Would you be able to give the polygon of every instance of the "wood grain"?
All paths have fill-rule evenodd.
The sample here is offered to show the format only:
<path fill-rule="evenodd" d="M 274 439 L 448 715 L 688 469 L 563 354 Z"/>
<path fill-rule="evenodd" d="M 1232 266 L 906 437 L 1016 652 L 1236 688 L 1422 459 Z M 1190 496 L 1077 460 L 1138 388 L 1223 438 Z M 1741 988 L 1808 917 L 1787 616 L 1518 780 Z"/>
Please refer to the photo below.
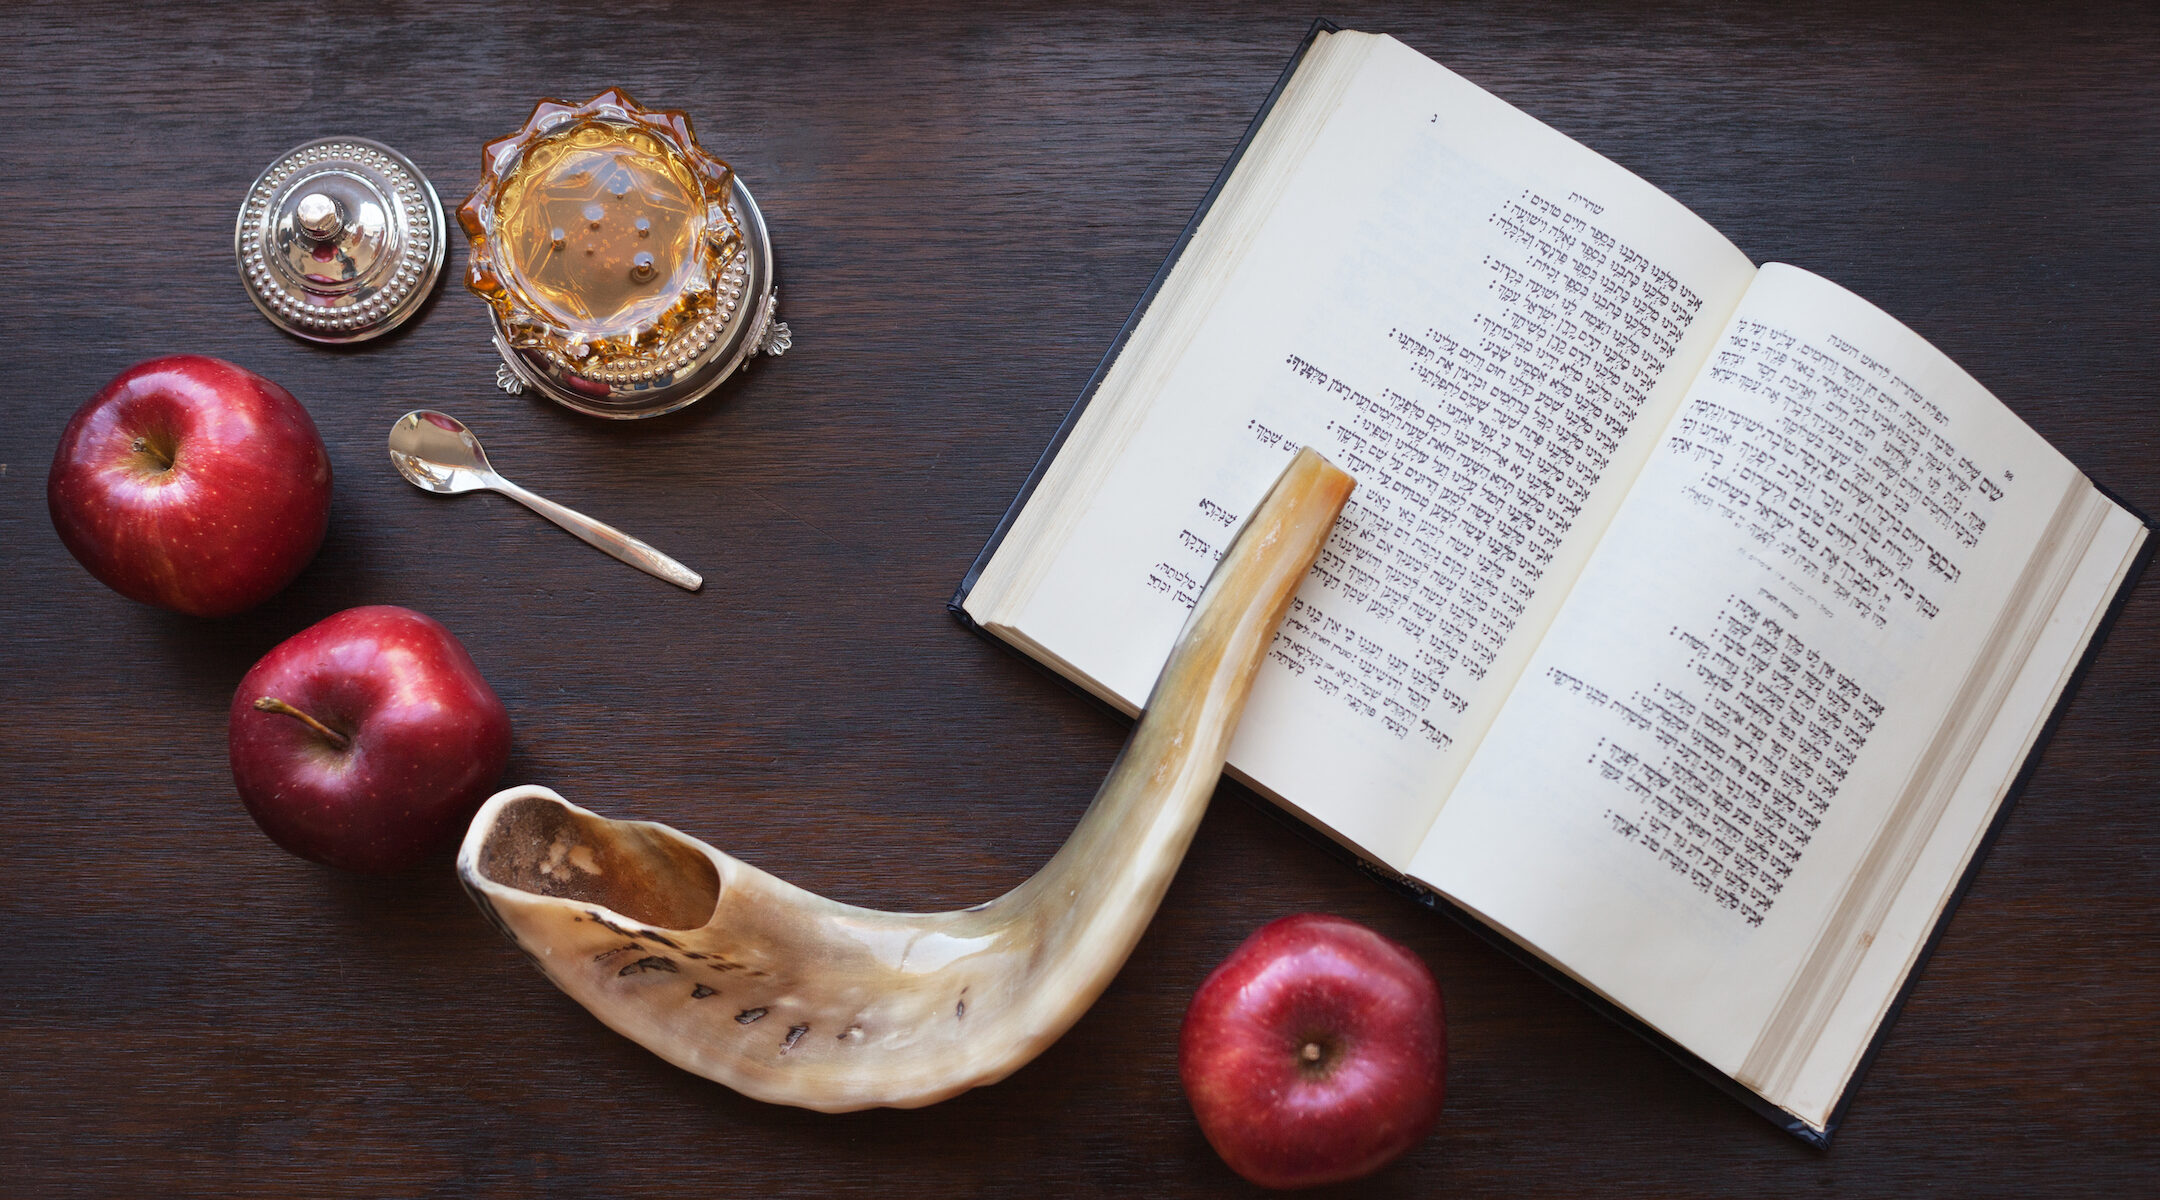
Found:
<path fill-rule="evenodd" d="M 514 714 L 513 782 L 542 782 L 603 811 L 667 820 L 805 886 L 860 904 L 935 910 L 991 897 L 1031 873 L 1062 841 L 1120 744 L 1123 724 L 949 622 L 941 607 L 1314 14 L 1246 4 L 1098 8 L 796 5 L 592 4 L 582 13 L 448 1 L 335 9 L 59 4 L 14 7 L 0 54 L 14 110 L 0 130 L 0 309 L 13 340 L 0 365 L 0 814 L 7 878 L 0 892 L 0 1193 L 29 1196 L 1198 1195 L 1246 1191 L 1202 1142 L 1176 1086 L 1174 1034 L 1191 990 L 1251 928 L 1292 910 L 1337 911 L 1412 945 L 1444 981 L 1454 1030 L 1449 1109 L 1437 1134 L 1359 1195 L 2133 1194 L 2160 1174 L 2160 822 L 2160 601 L 2135 595 L 1826 1154 L 1809 1151 L 1456 927 L 1377 888 L 1224 787 L 1162 912 L 1118 982 L 1067 1039 L 1006 1083 L 927 1110 L 830 1117 L 758 1105 L 664 1065 L 557 995 L 471 910 L 444 861 L 396 879 L 349 878 L 284 856 L 253 828 L 232 795 L 223 739 L 229 689 L 270 645 L 339 608 L 378 601 L 416 606 L 459 633 Z M 1758 259 L 1807 265 L 1870 297 L 1942 347 L 2096 479 L 2159 511 L 2160 15 L 2151 8 L 1824 4 L 1708 12 L 1644 5 L 1334 8 L 1344 26 L 1390 32 L 1669 190 Z M 405 332 L 352 351 L 281 336 L 243 298 L 230 256 L 232 214 L 253 174 L 290 145 L 327 132 L 378 137 L 415 158 L 452 204 L 472 185 L 480 143 L 514 128 L 539 96 L 581 99 L 611 84 L 692 115 L 707 144 L 738 167 L 770 218 L 796 350 L 677 416 L 618 426 L 494 391 L 483 307 L 459 286 L 460 242 L 440 293 Z M 89 579 L 53 536 L 39 486 L 66 416 L 119 368 L 175 350 L 221 355 L 282 381 L 315 413 L 338 471 L 332 531 L 319 559 L 287 592 L 247 617 L 202 623 L 128 603 Z M 506 475 L 646 538 L 707 575 L 697 596 L 620 567 L 499 497 L 432 498 L 396 478 L 382 448 L 392 418 L 424 403 L 468 419 Z"/>

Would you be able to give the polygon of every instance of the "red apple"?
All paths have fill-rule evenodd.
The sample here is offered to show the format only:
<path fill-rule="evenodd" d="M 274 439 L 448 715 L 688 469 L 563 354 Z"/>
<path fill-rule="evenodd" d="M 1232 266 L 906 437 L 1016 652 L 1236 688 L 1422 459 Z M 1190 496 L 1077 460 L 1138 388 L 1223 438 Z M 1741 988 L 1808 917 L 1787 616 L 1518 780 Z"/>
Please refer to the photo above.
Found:
<path fill-rule="evenodd" d="M 1421 1139 L 1437 1121 L 1444 1099 L 1445 1027 L 1441 995 L 1431 972 L 1411 950 L 1353 921 L 1320 914 L 1299 914 L 1275 920 L 1259 929 L 1204 981 L 1188 1008 L 1179 1043 L 1180 1078 L 1204 1135 L 1233 1171 L 1267 1188 L 1297 1188 L 1361 1178 L 1394 1160 Z"/>
<path fill-rule="evenodd" d="M 423 614 L 394 605 L 345 609 L 272 648 L 242 679 L 230 710 L 229 749 L 235 784 L 248 812 L 271 839 L 295 854 L 336 867 L 384 873 L 414 865 L 462 829 L 502 775 L 512 739 L 507 712 L 464 648 L 444 626 Z"/>
<path fill-rule="evenodd" d="M 285 389 L 236 365 L 208 357 L 179 355 L 141 362 L 118 375 L 76 413 L 61 436 L 46 486 L 51 517 L 63 544 L 96 578 L 129 598 L 199 616 L 223 616 L 249 609 L 284 588 L 314 557 L 327 529 L 332 480 L 329 456 L 308 411 Z"/>

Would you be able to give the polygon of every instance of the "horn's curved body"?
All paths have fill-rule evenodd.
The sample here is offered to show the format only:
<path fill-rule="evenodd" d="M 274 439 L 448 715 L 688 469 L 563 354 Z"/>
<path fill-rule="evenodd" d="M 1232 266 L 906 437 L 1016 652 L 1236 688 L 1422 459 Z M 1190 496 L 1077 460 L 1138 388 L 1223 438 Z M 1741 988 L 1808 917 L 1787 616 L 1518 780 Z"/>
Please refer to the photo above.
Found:
<path fill-rule="evenodd" d="M 1038 873 L 1002 897 L 968 910 L 933 914 L 886 913 L 832 902 L 662 825 L 604 819 L 538 786 L 502 791 L 479 810 L 458 855 L 459 876 L 480 907 L 560 988 L 611 1027 L 671 1062 L 758 1099 L 826 1111 L 922 1106 L 1007 1076 L 1064 1033 L 1108 985 L 1149 923 L 1215 790 L 1232 734 L 1273 635 L 1354 484 L 1309 448 L 1299 453 L 1223 559 L 1198 601 L 1121 756 L 1066 843 Z"/>

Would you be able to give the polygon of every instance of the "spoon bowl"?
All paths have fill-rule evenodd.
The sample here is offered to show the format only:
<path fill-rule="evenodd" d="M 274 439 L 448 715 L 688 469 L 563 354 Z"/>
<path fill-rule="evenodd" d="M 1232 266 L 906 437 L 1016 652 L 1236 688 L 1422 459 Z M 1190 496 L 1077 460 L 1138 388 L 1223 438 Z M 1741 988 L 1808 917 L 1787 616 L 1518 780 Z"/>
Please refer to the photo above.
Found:
<path fill-rule="evenodd" d="M 400 473 L 414 485 L 433 492 L 451 494 L 486 489 L 494 472 L 478 439 L 462 422 L 436 410 L 415 410 L 396 420 L 388 439 L 390 456 Z"/>

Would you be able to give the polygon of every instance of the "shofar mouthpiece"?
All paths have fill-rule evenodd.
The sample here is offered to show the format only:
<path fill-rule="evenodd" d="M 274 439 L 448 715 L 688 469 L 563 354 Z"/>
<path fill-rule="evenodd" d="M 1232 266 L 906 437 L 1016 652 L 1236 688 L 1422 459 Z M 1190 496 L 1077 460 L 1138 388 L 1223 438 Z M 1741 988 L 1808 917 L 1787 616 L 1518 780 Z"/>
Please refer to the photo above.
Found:
<path fill-rule="evenodd" d="M 1354 485 L 1347 475 L 1308 448 L 1299 452 L 1222 560 L 1196 604 L 1118 761 L 1065 845 L 1038 873 L 1006 895 L 970 910 L 933 914 L 895 914 L 839 904 L 802 890 L 663 825 L 604 819 L 539 786 L 510 789 L 491 798 L 476 815 L 457 859 L 460 878 L 479 906 L 561 989 L 617 1031 L 679 1066 L 761 1100 L 827 1111 L 923 1106 L 1004 1077 L 1036 1056 L 1078 1020 L 1122 966 L 1159 904 L 1213 793 L 1254 676 L 1290 603 Z"/>

